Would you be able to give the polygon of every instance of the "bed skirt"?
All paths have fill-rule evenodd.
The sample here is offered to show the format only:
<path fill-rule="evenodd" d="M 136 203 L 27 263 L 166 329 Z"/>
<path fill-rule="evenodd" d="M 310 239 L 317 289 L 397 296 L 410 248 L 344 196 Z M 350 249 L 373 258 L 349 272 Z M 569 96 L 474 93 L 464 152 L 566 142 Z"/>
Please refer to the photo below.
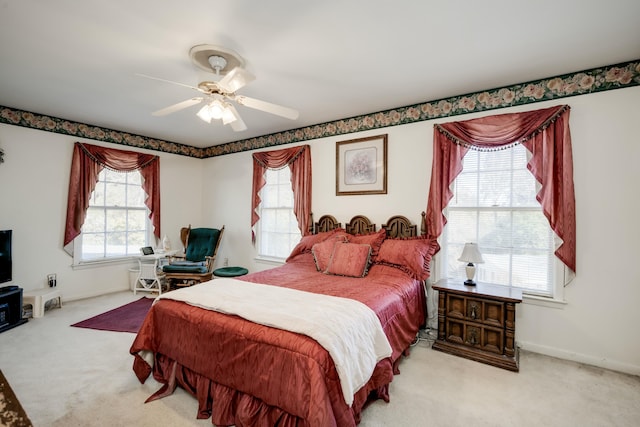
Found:
<path fill-rule="evenodd" d="M 396 366 L 391 367 L 391 362 L 388 358 L 379 362 L 369 382 L 355 394 L 353 404 L 350 408 L 343 402 L 332 402 L 335 408 L 327 408 L 326 413 L 333 413 L 336 418 L 332 420 L 324 420 L 304 419 L 286 412 L 280 408 L 266 404 L 258 398 L 220 384 L 181 365 L 165 356 L 156 354 L 153 371 L 143 359 L 136 357 L 134 363 L 134 372 L 143 384 L 151 373 L 155 380 L 163 384 L 159 390 L 147 399 L 146 403 L 170 395 L 179 386 L 195 397 L 198 402 L 197 419 L 212 418 L 212 424 L 219 426 L 286 426 L 309 427 L 321 425 L 354 426 L 360 422 L 362 411 L 368 402 L 379 399 L 389 402 L 389 385 L 392 379 L 391 371 L 398 371 Z M 392 365 L 397 365 L 398 360 Z"/>

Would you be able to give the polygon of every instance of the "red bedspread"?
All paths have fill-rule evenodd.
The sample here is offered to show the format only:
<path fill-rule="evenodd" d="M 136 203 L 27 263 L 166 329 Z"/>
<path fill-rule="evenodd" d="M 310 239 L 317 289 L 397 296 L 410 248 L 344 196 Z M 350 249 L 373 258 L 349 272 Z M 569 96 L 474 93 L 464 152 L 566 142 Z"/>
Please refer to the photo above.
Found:
<path fill-rule="evenodd" d="M 352 407 L 348 407 L 343 398 L 335 366 L 327 351 L 311 338 L 291 332 L 258 325 L 235 316 L 226 315 L 170 300 L 160 300 L 150 310 L 130 350 L 134 357 L 134 372 L 143 383 L 153 370 L 154 379 L 167 384 L 154 398 L 170 393 L 177 383 L 199 399 L 198 418 L 211 417 L 215 425 L 244 425 L 353 426 L 359 422 L 362 409 L 368 399 L 381 398 L 388 400 L 388 386 L 393 376 L 393 367 L 414 338 L 425 317 L 425 298 L 421 282 L 412 279 L 396 268 L 373 264 L 366 278 L 351 278 L 325 275 L 317 272 L 311 254 L 302 254 L 283 266 L 242 277 L 246 281 L 276 285 L 330 295 L 353 298 L 372 308 L 379 318 L 393 350 L 392 358 L 379 362 L 369 382 L 356 393 Z M 147 349 L 155 354 L 154 370 L 137 353 Z"/>

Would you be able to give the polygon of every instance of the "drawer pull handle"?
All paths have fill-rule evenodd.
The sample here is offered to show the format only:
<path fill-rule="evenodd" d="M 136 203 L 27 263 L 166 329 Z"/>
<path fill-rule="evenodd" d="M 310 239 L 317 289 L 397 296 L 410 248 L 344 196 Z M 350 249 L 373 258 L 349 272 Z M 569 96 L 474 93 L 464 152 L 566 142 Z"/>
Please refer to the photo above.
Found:
<path fill-rule="evenodd" d="M 472 305 L 471 310 L 470 317 L 475 320 L 477 317 L 477 307 L 474 303 L 474 305 Z"/>
<path fill-rule="evenodd" d="M 468 344 L 472 345 L 476 345 L 478 343 L 477 336 L 477 331 L 476 329 L 472 329 L 471 331 L 470 329 Z"/>

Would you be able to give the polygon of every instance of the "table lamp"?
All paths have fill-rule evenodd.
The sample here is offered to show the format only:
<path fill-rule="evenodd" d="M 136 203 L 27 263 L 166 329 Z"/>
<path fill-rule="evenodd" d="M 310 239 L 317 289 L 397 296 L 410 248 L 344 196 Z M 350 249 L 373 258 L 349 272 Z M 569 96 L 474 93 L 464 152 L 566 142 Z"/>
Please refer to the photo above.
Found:
<path fill-rule="evenodd" d="M 476 269 L 475 264 L 479 263 L 483 263 L 484 261 L 480 252 L 477 245 L 473 243 L 466 243 L 463 250 L 462 254 L 458 260 L 462 261 L 467 263 L 466 268 L 467 280 L 463 283 L 467 286 L 475 286 L 476 282 L 472 279 L 474 279 Z"/>

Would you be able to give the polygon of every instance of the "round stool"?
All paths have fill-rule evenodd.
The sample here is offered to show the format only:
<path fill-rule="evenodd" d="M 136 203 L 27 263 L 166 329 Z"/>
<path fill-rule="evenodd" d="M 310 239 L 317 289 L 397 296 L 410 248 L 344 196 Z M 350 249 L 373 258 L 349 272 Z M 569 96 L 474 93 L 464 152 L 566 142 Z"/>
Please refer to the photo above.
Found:
<path fill-rule="evenodd" d="M 235 266 L 236 267 L 225 267 L 219 268 L 213 271 L 213 275 L 217 277 L 236 277 L 246 275 L 249 270 L 243 267 L 239 267 Z"/>

